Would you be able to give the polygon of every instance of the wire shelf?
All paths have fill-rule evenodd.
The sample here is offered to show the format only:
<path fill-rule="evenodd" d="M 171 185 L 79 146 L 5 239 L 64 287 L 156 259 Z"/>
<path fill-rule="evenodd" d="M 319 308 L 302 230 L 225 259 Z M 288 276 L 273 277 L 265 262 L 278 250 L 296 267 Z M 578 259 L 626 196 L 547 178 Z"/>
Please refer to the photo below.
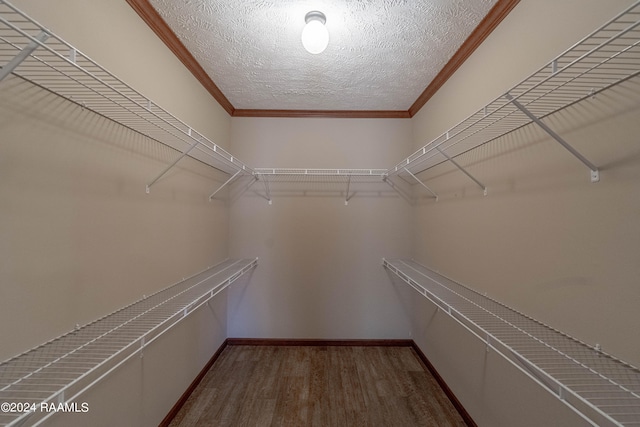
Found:
<path fill-rule="evenodd" d="M 303 168 L 255 168 L 254 173 L 255 181 L 261 181 L 264 188 L 265 197 L 271 205 L 272 195 L 271 184 L 276 184 L 282 190 L 282 194 L 307 196 L 312 193 L 319 195 L 340 195 L 344 197 L 345 206 L 349 204 L 349 200 L 357 193 L 364 194 L 362 184 L 387 183 L 387 169 L 325 169 Z M 372 194 L 380 195 L 379 191 Z"/>
<path fill-rule="evenodd" d="M 175 149 L 212 167 L 229 174 L 241 171 L 252 174 L 251 169 L 225 150 L 135 90 L 98 64 L 6 1 L 0 1 L 0 81 L 10 72 L 22 78 L 137 132 Z"/>
<path fill-rule="evenodd" d="M 253 176 L 266 182 L 326 183 L 377 182 L 382 181 L 394 185 L 386 179 L 398 174 L 409 183 L 421 183 L 437 199 L 437 195 L 415 176 L 445 161 L 451 161 L 487 193 L 487 188 L 453 160 L 457 156 L 533 122 L 537 123 L 591 169 L 591 181 L 599 180 L 598 168 L 570 146 L 540 120 L 637 75 L 640 71 L 640 1 L 566 51 L 505 94 L 450 129 L 390 169 L 252 169 L 129 86 L 86 56 L 5 1 L 0 0 L 0 80 L 11 73 L 177 150 L 183 155 L 147 185 L 147 190 L 185 155 L 195 158 L 232 176 L 214 195 L 241 175 Z"/>
<path fill-rule="evenodd" d="M 405 174 L 418 174 L 448 160 L 514 131 L 535 121 L 519 108 L 518 103 L 539 120 L 640 74 L 640 1 L 636 3 L 507 92 L 430 142 L 390 169 L 388 175 Z M 597 168 L 584 159 L 580 159 L 596 172 Z"/>
<path fill-rule="evenodd" d="M 387 174 L 387 169 L 315 169 L 293 168 L 254 168 L 254 175 L 259 178 L 267 179 L 271 182 L 325 182 L 329 183 L 364 182 L 382 182 Z"/>
<path fill-rule="evenodd" d="M 598 348 L 590 346 L 433 271 L 413 261 L 401 260 L 384 260 L 382 265 L 452 317 L 485 343 L 553 393 L 595 426 L 623 426 L 640 425 L 640 370 L 603 352 Z"/>
<path fill-rule="evenodd" d="M 228 260 L 136 302 L 102 318 L 8 360 L 0 363 L 0 402 L 23 405 L 32 403 L 36 410 L 23 413 L 13 412 L 0 412 L 0 426 L 19 426 L 26 422 L 31 425 L 47 417 L 47 412 L 39 410 L 43 404 L 63 404 L 72 402 L 82 393 L 134 355 L 143 351 L 146 346 L 253 268 L 257 266 L 258 259 Z"/>

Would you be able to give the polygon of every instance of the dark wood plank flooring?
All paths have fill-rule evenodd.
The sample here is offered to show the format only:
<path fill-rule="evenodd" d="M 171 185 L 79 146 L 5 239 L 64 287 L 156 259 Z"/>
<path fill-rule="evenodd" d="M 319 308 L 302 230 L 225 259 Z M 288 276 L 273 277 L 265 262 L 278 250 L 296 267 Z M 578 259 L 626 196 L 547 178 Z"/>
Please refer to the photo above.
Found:
<path fill-rule="evenodd" d="M 228 345 L 173 420 L 169 426 L 368 426 L 465 426 L 464 421 L 431 375 L 424 367 L 411 347 L 327 346 L 260 346 Z"/>

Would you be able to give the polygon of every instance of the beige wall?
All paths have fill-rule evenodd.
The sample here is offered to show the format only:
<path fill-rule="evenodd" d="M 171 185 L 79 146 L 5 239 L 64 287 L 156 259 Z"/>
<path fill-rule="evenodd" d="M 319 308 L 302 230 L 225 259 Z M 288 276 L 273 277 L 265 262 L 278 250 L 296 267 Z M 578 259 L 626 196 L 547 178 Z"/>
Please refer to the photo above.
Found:
<path fill-rule="evenodd" d="M 640 341 L 631 338 L 640 319 L 637 308 L 640 268 L 637 262 L 640 239 L 639 209 L 640 153 L 636 139 L 640 131 L 638 96 L 640 85 L 633 81 L 549 118 L 546 122 L 601 169 L 601 183 L 590 184 L 588 169 L 540 130 L 530 126 L 459 157 L 458 161 L 490 189 L 486 198 L 480 188 L 452 166 L 442 165 L 420 175 L 441 196 L 438 202 L 422 200 L 414 211 L 415 259 L 514 308 L 592 345 L 600 344 L 604 350 L 637 366 L 640 362 Z M 414 119 L 414 149 L 421 146 L 501 94 L 629 5 L 631 1 L 561 1 L 522 0 L 490 37 Z M 545 397 L 532 395 L 515 406 L 504 403 L 504 389 L 520 388 L 522 376 L 507 369 L 494 370 L 497 362 L 481 364 L 478 354 L 464 350 L 452 337 L 458 334 L 456 327 L 443 323 L 439 331 L 422 323 L 425 307 L 414 309 L 415 339 L 480 425 L 520 425 L 523 419 L 539 420 Z M 491 372 L 500 372 L 502 384 L 496 384 Z M 562 425 L 544 422 L 536 425 Z"/>
<path fill-rule="evenodd" d="M 227 177 L 196 161 L 185 159 L 145 195 L 145 185 L 177 157 L 177 152 L 10 75 L 0 86 L 0 326 L 0 361 L 111 312 L 228 257 L 228 207 L 223 201 L 208 202 L 208 195 Z M 42 2 L 25 0 L 14 3 L 161 105 L 223 146 L 228 146 L 230 118 L 200 86 L 125 2 L 83 1 Z M 123 400 L 143 413 L 140 425 L 154 425 L 161 419 L 226 337 L 226 294 L 220 294 L 208 316 L 201 313 L 185 324 L 190 326 L 168 335 L 154 345 L 172 350 L 163 353 L 150 348 L 146 357 L 123 369 L 128 373 L 107 379 L 92 392 L 102 397 L 92 402 L 91 411 L 96 414 L 112 411 Z M 130 425 L 129 411 L 122 411 L 122 418 L 110 418 L 111 425 Z M 127 384 L 132 376 L 140 380 L 143 393 Z M 63 424 L 89 425 L 70 416 Z"/>
<path fill-rule="evenodd" d="M 628 91 L 640 92 L 637 85 L 630 84 L 553 117 L 548 123 L 603 169 L 600 184 L 590 184 L 586 168 L 538 130 L 529 127 L 458 159 L 490 187 L 487 198 L 462 174 L 445 165 L 422 175 L 441 196 L 438 203 L 423 199 L 414 208 L 383 184 L 351 185 L 356 194 L 345 207 L 343 186 L 311 184 L 305 192 L 297 185 L 272 184 L 273 205 L 267 205 L 260 182 L 243 192 L 237 185 L 229 202 L 207 202 L 207 195 L 226 178 L 199 163 L 186 160 L 146 195 L 143 186 L 176 157 L 175 152 L 12 77 L 0 84 L 0 326 L 0 361 L 122 306 L 228 256 L 260 256 L 259 268 L 173 331 L 85 397 L 91 404 L 90 418 L 64 417 L 59 425 L 111 422 L 156 425 L 225 337 L 310 338 L 414 338 L 480 425 L 573 425 L 581 422 L 554 398 L 468 336 L 409 289 L 391 281 L 380 265 L 381 257 L 411 257 L 555 327 L 639 366 L 640 348 L 631 328 L 638 322 L 637 297 L 639 222 L 638 106 L 628 102 Z M 143 93 L 254 167 L 386 168 L 499 95 L 631 2 L 627 0 L 524 0 L 413 120 L 229 118 L 124 2 L 14 0 L 18 5 Z M 114 420 L 113 407 L 123 409 Z"/>
<path fill-rule="evenodd" d="M 229 337 L 346 339 L 369 338 L 407 338 L 409 333 L 408 319 L 381 266 L 382 257 L 408 257 L 410 250 L 410 205 L 384 184 L 351 185 L 351 192 L 356 191 L 346 207 L 344 203 L 346 185 L 308 184 L 302 186 L 271 183 L 272 206 L 263 198 L 264 188 L 259 181 L 247 191 L 234 197 L 231 207 L 231 256 L 248 253 L 260 257 L 260 265 L 248 286 L 231 289 L 229 295 Z M 390 160 L 406 154 L 411 142 L 411 125 L 409 120 L 397 119 L 282 119 L 234 118 L 232 124 L 233 152 L 250 164 L 261 167 L 356 168 L 387 168 Z"/>
<path fill-rule="evenodd" d="M 115 425 L 138 426 L 157 426 L 163 419 L 225 339 L 226 311 L 226 300 L 222 294 L 194 312 L 144 349 L 142 357 L 136 354 L 127 362 L 111 374 L 108 379 L 87 391 L 77 401 L 82 403 L 86 402 L 89 409 L 87 413 L 55 414 L 48 419 L 46 425 L 50 427 L 86 426 L 99 427 L 110 427 Z M 245 281 L 244 277 L 237 282 L 239 284 Z"/>
<path fill-rule="evenodd" d="M 495 351 L 487 348 L 485 344 L 461 326 L 442 310 L 436 310 L 434 305 L 400 280 L 392 276 L 393 286 L 398 292 L 407 310 L 414 313 L 411 320 L 414 340 L 427 356 L 478 426 L 507 426 L 530 427 L 548 426 L 561 427 L 589 425 L 585 421 L 545 388 L 530 378 Z"/>
<path fill-rule="evenodd" d="M 37 0 L 12 0 L 12 4 L 22 10 L 142 94 L 221 146 L 228 147 L 230 118 L 214 98 L 203 89 L 201 85 L 124 0 L 113 1 L 85 0 L 61 0 L 53 2 Z"/>

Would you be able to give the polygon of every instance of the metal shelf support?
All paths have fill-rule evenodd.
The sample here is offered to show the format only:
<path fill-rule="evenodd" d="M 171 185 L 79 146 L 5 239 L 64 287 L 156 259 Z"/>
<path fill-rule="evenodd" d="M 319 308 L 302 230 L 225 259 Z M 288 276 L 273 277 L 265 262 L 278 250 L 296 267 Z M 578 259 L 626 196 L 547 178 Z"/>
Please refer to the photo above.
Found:
<path fill-rule="evenodd" d="M 181 160 L 185 157 L 195 148 L 200 144 L 200 141 L 196 141 L 186 150 L 171 164 L 167 167 L 157 176 L 148 184 L 146 186 L 146 193 L 149 194 L 151 186 L 153 185 L 163 176 L 171 169 Z M 191 131 L 189 130 L 188 134 L 191 135 Z"/>
<path fill-rule="evenodd" d="M 262 179 L 265 189 L 266 198 L 270 206 L 271 204 L 272 206 L 272 200 L 269 187 L 268 181 L 266 177 L 267 176 L 263 176 L 263 179 Z"/>
<path fill-rule="evenodd" d="M 432 190 L 422 181 L 415 175 L 405 168 L 405 171 L 412 177 L 430 193 L 432 194 L 433 198 L 435 198 L 436 201 L 438 201 L 438 195 Z"/>
<path fill-rule="evenodd" d="M 183 280 L 90 323 L 13 358 L 0 363 L 0 401 L 27 402 L 37 404 L 68 403 L 76 400 L 84 393 L 136 355 L 142 357 L 144 349 L 191 313 L 203 306 L 242 276 L 258 266 L 258 258 L 238 260 L 227 260 Z M 0 425 L 14 427 L 26 425 L 40 425 L 55 412 L 37 412 L 0 414 Z"/>
<path fill-rule="evenodd" d="M 226 186 L 232 182 L 242 171 L 243 170 L 239 170 L 233 175 L 224 183 L 209 196 L 209 201 L 211 201 L 217 193 L 221 190 Z"/>
<path fill-rule="evenodd" d="M 412 198 L 407 194 L 397 185 L 393 182 L 389 176 L 384 176 L 382 179 L 384 183 L 385 183 L 391 188 L 401 197 L 410 204 L 413 204 Z"/>
<path fill-rule="evenodd" d="M 458 156 L 534 122 L 555 139 L 590 169 L 592 183 L 599 180 L 599 169 L 540 121 L 555 113 L 640 74 L 640 0 L 635 3 L 509 90 L 506 96 L 502 95 L 389 169 L 266 169 L 254 171 L 227 152 L 137 91 L 5 0 L 0 0 L 0 81 L 11 73 L 176 150 L 181 156 L 146 186 L 146 192 L 186 154 L 232 177 L 239 170 L 258 177 L 265 175 L 266 198 L 271 204 L 271 196 L 266 175 L 272 176 L 271 182 L 323 182 L 347 184 L 346 204 L 350 200 L 351 183 L 384 181 L 397 191 L 389 177 L 399 175 L 404 181 L 412 183 L 416 175 L 449 160 L 487 193 L 487 188 L 454 160 Z M 419 182 L 431 195 L 438 196 L 423 183 Z"/>
<path fill-rule="evenodd" d="M 37 36 L 10 61 L 0 69 L 0 82 L 8 75 L 28 57 L 37 49 L 40 44 L 38 42 L 44 43 L 50 35 L 45 31 L 41 31 Z"/>
<path fill-rule="evenodd" d="M 0 1 L 0 81 L 12 72 L 15 76 L 42 88 L 171 148 L 182 154 L 173 164 L 146 186 L 146 193 L 169 170 L 181 159 L 187 155 L 213 168 L 231 175 L 241 169 L 249 173 L 253 171 L 229 153 L 121 80 L 87 56 L 5 0 Z"/>
<path fill-rule="evenodd" d="M 488 193 L 487 187 L 478 180 L 473 176 L 465 169 L 460 165 L 444 151 L 439 148 L 439 146 L 435 146 L 436 150 L 438 151 L 449 161 L 473 181 L 481 188 L 483 189 L 483 193 L 485 197 Z"/>
<path fill-rule="evenodd" d="M 599 171 L 597 167 L 574 148 L 559 135 L 532 113 L 523 105 L 509 93 L 504 96 L 507 99 L 555 140 L 590 169 L 591 182 L 599 182 Z"/>
<path fill-rule="evenodd" d="M 351 180 L 351 176 L 348 176 L 345 199 L 345 206 L 347 206 L 350 198 L 349 195 L 350 186 Z"/>
<path fill-rule="evenodd" d="M 356 185 L 360 183 L 381 183 L 385 178 L 387 174 L 387 169 L 370 169 L 338 168 L 334 169 L 316 168 L 256 168 L 252 171 L 256 179 L 261 179 L 265 188 L 266 199 L 271 202 L 271 185 L 278 185 L 283 183 L 294 184 L 313 184 L 339 186 L 339 195 L 343 196 L 344 204 L 348 205 L 349 201 L 354 197 L 357 191 L 353 191 L 352 185 Z"/>
<path fill-rule="evenodd" d="M 452 159 L 533 123 L 538 124 L 590 169 L 592 183 L 599 180 L 599 169 L 546 127 L 540 121 L 582 101 L 640 75 L 640 1 L 636 1 L 620 13 L 507 91 L 512 98 L 505 99 L 504 93 L 443 133 L 389 169 L 389 175 L 407 175 L 405 169 L 416 175 L 444 163 L 448 160 L 440 155 L 440 151 Z M 517 104 L 511 101 L 516 98 Z M 609 113 L 602 111 L 603 116 Z"/>
<path fill-rule="evenodd" d="M 531 379 L 553 394 L 592 426 L 619 426 L 640 424 L 640 370 L 603 352 L 599 346 L 593 347 L 548 326 L 474 290 L 413 261 L 383 259 L 383 267 L 397 276 L 485 344 L 487 350 L 493 350 Z"/>

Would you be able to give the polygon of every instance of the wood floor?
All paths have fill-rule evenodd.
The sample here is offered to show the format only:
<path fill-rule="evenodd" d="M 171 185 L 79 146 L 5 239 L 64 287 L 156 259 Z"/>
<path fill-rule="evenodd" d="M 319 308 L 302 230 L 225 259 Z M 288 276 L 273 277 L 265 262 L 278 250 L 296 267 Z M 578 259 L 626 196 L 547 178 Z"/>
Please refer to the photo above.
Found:
<path fill-rule="evenodd" d="M 465 426 L 464 421 L 410 347 L 308 346 L 258 346 L 228 345 L 173 420 L 169 426 L 339 426 L 343 427 L 360 426 Z"/>

